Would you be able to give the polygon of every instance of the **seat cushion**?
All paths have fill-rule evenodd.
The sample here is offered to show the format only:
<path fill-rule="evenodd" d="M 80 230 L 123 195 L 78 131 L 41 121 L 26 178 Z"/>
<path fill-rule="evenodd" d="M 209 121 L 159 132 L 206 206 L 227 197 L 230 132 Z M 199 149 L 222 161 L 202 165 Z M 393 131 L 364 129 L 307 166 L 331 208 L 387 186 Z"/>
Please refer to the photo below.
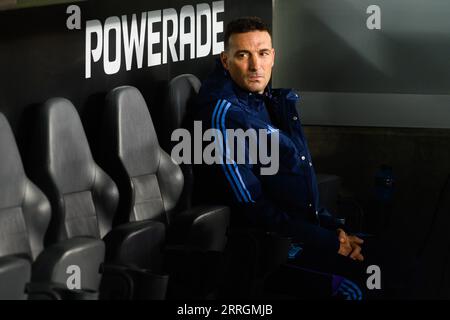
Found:
<path fill-rule="evenodd" d="M 81 284 L 81 289 L 98 290 L 101 277 L 99 272 L 100 264 L 104 261 L 105 251 L 105 246 L 102 240 L 84 237 L 76 237 L 55 244 L 46 248 L 36 260 L 33 265 L 33 274 L 32 278 L 33 282 L 54 282 L 67 285 L 70 275 L 75 274 L 70 267 L 72 266 L 79 267 Z"/>
<path fill-rule="evenodd" d="M 31 273 L 31 264 L 27 259 L 14 256 L 8 256 L 0 258 L 0 300 L 18 300 L 25 299 L 25 285 L 30 281 Z"/>

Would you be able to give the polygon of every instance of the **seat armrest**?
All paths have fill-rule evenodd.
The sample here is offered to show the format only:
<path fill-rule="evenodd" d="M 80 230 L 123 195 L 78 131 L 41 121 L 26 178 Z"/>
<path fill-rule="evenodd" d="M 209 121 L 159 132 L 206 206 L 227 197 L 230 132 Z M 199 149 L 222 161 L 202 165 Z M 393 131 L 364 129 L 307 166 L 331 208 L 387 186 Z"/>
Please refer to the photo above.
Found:
<path fill-rule="evenodd" d="M 25 293 L 28 294 L 28 298 L 32 300 L 62 300 L 62 296 L 56 291 L 54 289 L 50 283 L 27 283 L 25 289 Z"/>
<path fill-rule="evenodd" d="M 116 284 L 111 281 L 106 284 L 108 278 L 111 279 L 115 278 L 121 281 L 123 290 L 120 294 L 119 298 L 129 300 L 134 299 L 157 300 L 161 300 L 165 299 L 169 278 L 169 276 L 165 274 L 157 274 L 152 272 L 151 270 L 134 267 L 112 264 L 101 264 L 100 271 L 104 276 L 104 282 L 102 282 L 101 298 L 118 298 L 117 294 L 112 296 L 110 295 L 115 289 L 111 287 Z M 109 293 L 105 290 L 112 290 Z"/>
<path fill-rule="evenodd" d="M 81 289 L 98 290 L 101 277 L 98 271 L 100 264 L 104 261 L 105 249 L 104 242 L 98 239 L 83 237 L 76 237 L 55 244 L 48 247 L 41 253 L 33 264 L 32 269 L 32 275 L 31 282 L 42 283 L 59 283 L 66 284 L 68 279 L 71 275 L 68 271 L 70 266 L 74 266 L 78 267 L 81 274 Z"/>
<path fill-rule="evenodd" d="M 104 240 L 106 244 L 106 251 L 105 262 L 108 263 L 126 266 L 135 266 L 144 269 L 149 269 L 158 272 L 161 267 L 161 254 L 162 248 L 165 242 L 165 224 L 155 221 L 137 221 L 123 224 L 113 229 L 105 236 Z"/>
<path fill-rule="evenodd" d="M 207 251 L 218 251 L 222 252 L 225 248 L 227 239 L 226 233 L 230 222 L 230 211 L 228 207 L 222 206 L 197 206 L 184 211 L 172 218 L 172 222 L 169 226 L 168 235 L 168 241 L 173 244 L 182 243 L 186 243 L 200 250 Z"/>
<path fill-rule="evenodd" d="M 26 258 L 12 255 L 8 256 L 0 257 L 0 300 L 18 300 L 25 299 L 26 297 L 24 292 L 26 283 L 30 281 L 31 273 L 31 266 L 30 261 Z"/>

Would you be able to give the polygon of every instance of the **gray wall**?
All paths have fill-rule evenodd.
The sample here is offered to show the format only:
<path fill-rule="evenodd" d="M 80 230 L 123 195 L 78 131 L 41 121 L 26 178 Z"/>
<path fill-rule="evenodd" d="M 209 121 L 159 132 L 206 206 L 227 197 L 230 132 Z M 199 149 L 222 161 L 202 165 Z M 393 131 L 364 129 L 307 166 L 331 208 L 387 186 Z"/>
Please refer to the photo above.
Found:
<path fill-rule="evenodd" d="M 444 0 L 313 0 L 274 0 L 274 47 L 278 49 L 273 82 L 277 86 L 298 88 L 304 95 L 303 120 L 304 124 L 397 127 L 450 128 L 450 12 L 450 1 Z M 368 5 L 377 4 L 381 9 L 381 30 L 369 30 L 366 25 Z"/>
<path fill-rule="evenodd" d="M 392 214 L 390 228 L 392 237 L 404 244 L 405 248 L 413 251 L 424 241 L 424 234 L 429 228 L 440 191 L 450 170 L 450 0 L 273 0 L 273 34 L 276 58 L 273 80 L 274 87 L 293 87 L 299 90 L 303 98 L 300 113 L 317 172 L 337 174 L 342 177 L 343 185 L 364 208 L 369 226 L 379 218 L 374 207 L 374 174 L 382 163 L 393 167 L 395 178 L 395 207 Z M 368 30 L 366 26 L 367 8 L 371 3 L 381 6 L 381 30 Z"/>

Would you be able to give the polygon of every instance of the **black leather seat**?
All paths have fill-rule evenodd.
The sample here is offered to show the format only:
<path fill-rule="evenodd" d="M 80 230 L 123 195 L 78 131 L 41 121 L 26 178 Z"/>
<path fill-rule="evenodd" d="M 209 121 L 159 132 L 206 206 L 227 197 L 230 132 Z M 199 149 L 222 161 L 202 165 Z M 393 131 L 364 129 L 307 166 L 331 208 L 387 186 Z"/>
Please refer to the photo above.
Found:
<path fill-rule="evenodd" d="M 171 137 L 172 132 L 178 128 L 190 128 L 188 109 L 190 105 L 200 89 L 201 85 L 200 81 L 195 75 L 189 74 L 184 74 L 174 78 L 169 82 L 164 115 L 164 125 L 165 129 L 162 135 L 164 139 L 162 143 L 166 151 L 170 152 L 174 146 Z M 189 208 L 193 206 L 194 177 L 193 170 L 193 166 L 189 164 L 179 164 L 184 176 L 184 188 L 180 200 L 180 204 L 185 208 Z"/>
<path fill-rule="evenodd" d="M 152 221 L 133 222 L 119 227 L 112 230 L 112 224 L 119 198 L 117 187 L 111 178 L 94 162 L 79 115 L 71 102 L 63 98 L 54 98 L 47 101 L 39 111 L 33 132 L 30 171 L 34 180 L 42 189 L 49 198 L 53 214 L 46 240 L 48 244 L 60 245 L 61 241 L 71 241 L 77 244 L 76 259 L 69 259 L 71 264 L 76 264 L 80 266 L 82 273 L 81 283 L 83 288 L 98 290 L 101 279 L 99 272 L 100 265 L 109 279 L 123 280 L 128 293 L 122 296 L 112 296 L 106 293 L 105 298 L 119 297 L 124 298 L 164 298 L 168 277 L 163 275 L 160 276 L 151 272 L 158 272 L 161 264 L 160 253 L 165 236 L 165 224 Z M 117 287 L 113 285 L 101 285 L 104 293 L 108 287 L 109 292 Z M 137 297 L 136 292 L 146 291 L 150 295 Z M 61 256 L 66 257 L 65 249 L 61 248 Z M 132 284 L 135 275 L 140 280 Z M 147 288 L 138 288 L 145 283 Z M 105 260 L 108 264 L 102 264 Z"/>
<path fill-rule="evenodd" d="M 25 299 L 25 284 L 28 284 L 28 292 L 32 298 L 62 298 L 61 294 L 67 289 L 67 282 L 69 275 L 67 271 L 68 266 L 76 264 L 84 271 L 88 270 L 90 265 L 95 263 L 95 253 L 103 254 L 104 248 L 103 244 L 95 240 L 84 238 L 65 240 L 44 249 L 44 238 L 51 216 L 51 211 L 49 202 L 43 193 L 29 180 L 25 174 L 21 158 L 11 129 L 5 117 L 0 114 L 0 234 L 0 299 Z M 98 280 L 87 272 L 81 278 L 83 288 L 95 288 Z M 85 291 L 84 297 L 96 297 L 95 292 Z M 83 261 L 86 256 L 87 262 Z"/>
<path fill-rule="evenodd" d="M 3 114 L 0 113 L 0 231 L 0 299 L 25 299 L 25 285 L 31 280 L 31 261 L 43 250 L 43 237 L 50 217 L 49 204 L 41 192 L 26 178 L 15 140 L 9 124 Z M 41 206 L 30 206 L 31 202 L 38 204 L 41 202 Z M 30 234 L 34 237 L 32 246 Z"/>
<path fill-rule="evenodd" d="M 180 168 L 160 146 L 146 102 L 137 88 L 124 86 L 113 90 L 107 95 L 102 132 L 103 160 L 102 165 L 117 183 L 121 197 L 119 207 L 122 214 L 119 218 L 118 223 L 151 219 L 165 223 L 168 227 L 166 254 L 166 267 L 171 276 L 171 297 L 204 297 L 213 293 L 213 269 L 221 266 L 211 261 L 219 261 L 226 244 L 226 232 L 229 221 L 229 209 L 221 206 L 210 207 L 206 206 L 193 207 L 184 211 L 180 198 L 184 188 L 184 177 Z"/>
<path fill-rule="evenodd" d="M 30 282 L 31 272 L 31 267 L 30 262 L 26 259 L 19 256 L 13 255 L 9 255 L 0 257 L 0 300 L 21 300 L 26 298 L 25 289 L 26 283 Z"/>

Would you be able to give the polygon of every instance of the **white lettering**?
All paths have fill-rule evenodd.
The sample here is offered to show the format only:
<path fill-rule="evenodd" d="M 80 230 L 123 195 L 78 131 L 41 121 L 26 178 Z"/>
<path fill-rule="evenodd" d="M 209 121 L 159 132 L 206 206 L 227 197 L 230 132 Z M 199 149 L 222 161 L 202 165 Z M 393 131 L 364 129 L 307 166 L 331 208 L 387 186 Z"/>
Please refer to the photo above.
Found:
<path fill-rule="evenodd" d="M 66 11 L 67 14 L 71 14 L 67 19 L 66 25 L 69 30 L 73 30 L 75 29 L 80 30 L 81 28 L 81 10 L 79 6 L 75 5 L 69 5 Z"/>
<path fill-rule="evenodd" d="M 110 75 L 116 73 L 120 70 L 121 62 L 121 32 L 120 19 L 117 17 L 110 17 L 105 20 L 104 35 L 104 57 L 103 61 L 105 73 Z M 114 31 L 115 37 L 115 60 L 110 60 L 110 35 L 111 31 Z"/>
<path fill-rule="evenodd" d="M 217 15 L 224 12 L 224 2 L 222 1 L 214 1 L 212 7 L 212 41 L 213 55 L 220 54 L 224 49 L 224 43 L 222 42 L 218 42 L 217 40 L 217 36 L 218 34 L 223 32 L 223 21 L 218 21 L 217 19 Z"/>
<path fill-rule="evenodd" d="M 155 10 L 157 11 L 152 11 L 148 13 L 148 23 L 147 21 L 148 27 L 148 67 L 159 65 L 161 64 L 161 53 L 153 53 L 153 45 L 160 43 L 160 32 L 153 32 L 153 24 L 161 22 L 161 10 Z"/>
<path fill-rule="evenodd" d="M 381 28 L 381 10 L 379 6 L 377 5 L 370 5 L 367 9 L 366 14 L 371 14 L 367 19 L 366 25 L 369 30 L 373 30 L 376 29 L 380 30 Z"/>
<path fill-rule="evenodd" d="M 66 281 L 67 288 L 71 290 L 77 289 L 80 290 L 81 288 L 81 270 L 79 266 L 75 265 L 69 265 L 66 270 L 66 274 L 70 275 Z"/>
<path fill-rule="evenodd" d="M 259 129 L 258 132 L 254 129 L 250 128 L 245 131 L 242 129 L 225 129 L 225 138 L 221 131 L 215 128 L 207 129 L 203 134 L 201 121 L 194 121 L 194 128 L 192 138 L 190 132 L 183 128 L 179 128 L 173 131 L 171 137 L 171 141 L 178 142 L 172 149 L 171 153 L 171 157 L 174 162 L 178 164 L 200 164 L 204 163 L 209 165 L 214 164 L 261 164 L 260 171 L 261 175 L 273 175 L 277 173 L 279 169 L 279 135 L 278 131 L 274 131 L 269 134 L 266 129 Z M 206 147 L 202 150 L 203 142 L 210 142 Z M 194 159 L 192 159 L 192 146 L 194 149 Z"/>
<path fill-rule="evenodd" d="M 210 6 L 206 3 L 197 4 L 197 58 L 203 57 L 209 55 L 211 47 L 211 15 Z M 201 42 L 201 34 L 203 29 L 202 26 L 202 18 L 204 15 L 206 22 L 206 41 L 203 45 Z"/>
<path fill-rule="evenodd" d="M 186 5 L 182 7 L 179 13 L 173 8 L 142 12 L 139 20 L 137 14 L 109 17 L 105 20 L 104 25 L 98 20 L 90 20 L 86 22 L 85 72 L 85 78 L 91 78 L 93 65 L 102 59 L 104 72 L 109 75 L 115 74 L 120 71 L 122 64 L 128 72 L 134 67 L 133 60 L 136 56 L 136 65 L 138 69 L 143 67 L 145 55 L 147 59 L 147 66 L 150 67 L 168 63 L 170 58 L 173 62 L 204 57 L 210 54 L 216 55 L 223 51 L 224 46 L 223 41 L 217 41 L 223 31 L 223 22 L 218 15 L 224 12 L 224 1 L 214 1 L 211 6 L 207 3 L 199 3 L 195 5 Z M 67 19 L 67 27 L 76 27 L 76 13 L 72 7 L 73 15 Z M 125 61 L 122 63 L 123 55 Z"/>
<path fill-rule="evenodd" d="M 98 62 L 100 60 L 102 53 L 103 31 L 102 30 L 101 22 L 97 20 L 91 20 L 86 22 L 86 50 L 85 77 L 90 79 L 91 75 L 91 54 L 94 62 Z M 95 49 L 92 49 L 92 34 L 96 34 L 97 42 Z"/>
<path fill-rule="evenodd" d="M 377 289 L 381 289 L 381 271 L 379 266 L 375 265 L 371 265 L 367 267 L 367 271 L 366 272 L 367 274 L 371 274 L 367 280 L 366 283 L 368 289 L 370 290 Z"/>
<path fill-rule="evenodd" d="M 180 14 L 180 46 L 179 50 L 180 54 L 179 60 L 183 62 L 185 55 L 185 46 L 189 44 L 190 50 L 190 58 L 193 59 L 195 58 L 195 12 L 193 6 L 189 5 L 185 5 L 187 6 L 182 7 Z M 189 32 L 185 32 L 185 25 L 188 18 L 189 20 Z"/>
<path fill-rule="evenodd" d="M 171 8 L 163 10 L 163 44 L 162 48 L 163 64 L 167 63 L 167 47 L 168 45 L 171 55 L 173 63 L 179 60 L 177 56 L 175 47 L 175 43 L 178 37 L 178 23 L 177 14 L 175 9 Z M 168 22 L 171 21 L 173 30 L 171 35 L 168 37 Z M 165 38 L 168 41 L 164 41 Z"/>
<path fill-rule="evenodd" d="M 127 71 L 131 70 L 134 50 L 136 49 L 136 53 L 137 67 L 138 69 L 142 68 L 143 61 L 144 45 L 147 15 L 144 11 L 141 16 L 140 36 L 139 38 L 138 32 L 138 28 L 137 23 L 136 14 L 132 15 L 131 27 L 130 36 L 128 35 L 128 31 L 127 16 L 125 15 L 122 16 L 122 26 L 123 36 L 125 55 L 125 62 Z"/>

